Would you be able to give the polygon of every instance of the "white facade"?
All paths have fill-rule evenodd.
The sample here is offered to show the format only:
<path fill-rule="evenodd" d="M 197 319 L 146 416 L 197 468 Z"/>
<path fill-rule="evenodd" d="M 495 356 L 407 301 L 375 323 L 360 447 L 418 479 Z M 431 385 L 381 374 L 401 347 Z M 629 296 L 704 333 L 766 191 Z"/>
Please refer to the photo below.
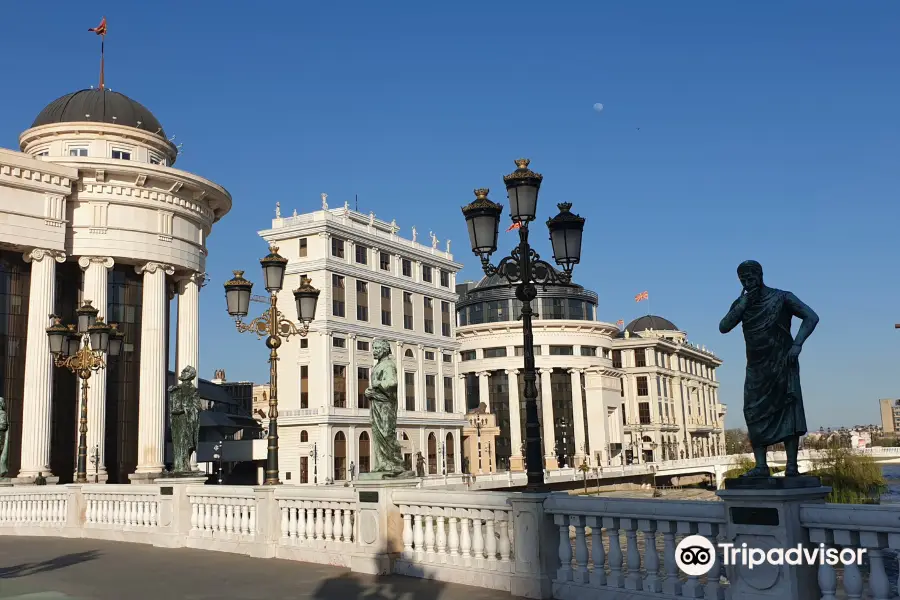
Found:
<path fill-rule="evenodd" d="M 52 392 L 59 369 L 53 367 L 45 329 L 51 324 L 48 315 L 59 311 L 58 298 L 64 296 L 91 301 L 109 323 L 119 319 L 107 313 L 108 306 L 125 303 L 108 296 L 113 272 L 128 268 L 142 290 L 142 298 L 127 300 L 142 309 L 139 320 L 132 312 L 121 321 L 141 324 L 125 342 L 124 355 L 139 350 L 139 382 L 130 382 L 139 396 L 137 408 L 138 431 L 127 454 L 137 457 L 134 473 L 150 476 L 163 469 L 167 349 L 169 299 L 178 297 L 178 340 L 178 364 L 169 367 L 197 366 L 199 358 L 198 297 L 205 270 L 207 238 L 214 223 L 231 209 L 231 197 L 223 187 L 196 175 L 173 168 L 178 151 L 162 132 L 140 129 L 141 122 L 127 124 L 128 115 L 116 117 L 116 107 L 133 101 L 107 90 L 85 90 L 76 94 L 110 95 L 109 112 L 34 126 L 20 135 L 20 152 L 0 149 L 0 240 L 5 278 L 14 272 L 30 277 L 27 307 L 19 307 L 27 316 L 27 340 L 24 353 L 24 376 L 6 372 L 7 387 L 0 392 L 13 400 L 11 449 L 18 477 L 25 479 L 51 474 L 51 443 L 56 447 Z M 115 426 L 116 414 L 107 419 L 106 369 L 90 378 L 88 448 L 98 447 L 102 477 L 106 471 L 107 426 Z M 58 269 L 75 264 L 81 269 L 75 289 L 56 289 Z M 14 328 L 12 313 L 1 316 Z M 21 389 L 9 379 L 24 379 Z M 70 323 L 75 314 L 61 314 Z"/>
<path fill-rule="evenodd" d="M 416 466 L 416 454 L 421 451 L 428 474 L 460 472 L 460 432 L 465 423 L 463 401 L 456 389 L 457 362 L 455 277 L 461 265 L 454 261 L 447 242 L 442 250 L 433 235 L 428 246 L 399 236 L 397 226 L 344 207 L 329 210 L 325 194 L 319 211 L 283 218 L 278 210 L 270 228 L 259 234 L 289 260 L 283 289 L 287 292 L 299 286 L 304 275 L 320 290 L 316 317 L 306 338 L 289 338 L 279 349 L 278 399 L 280 480 L 287 484 L 319 483 L 348 480 L 351 463 L 355 473 L 371 469 L 369 412 L 363 395 L 374 361 L 371 353 L 372 341 L 378 337 L 389 341 L 398 366 L 399 390 L 398 436 L 411 468 Z M 296 319 L 296 309 L 291 293 L 280 294 L 278 309 L 289 318 Z"/>

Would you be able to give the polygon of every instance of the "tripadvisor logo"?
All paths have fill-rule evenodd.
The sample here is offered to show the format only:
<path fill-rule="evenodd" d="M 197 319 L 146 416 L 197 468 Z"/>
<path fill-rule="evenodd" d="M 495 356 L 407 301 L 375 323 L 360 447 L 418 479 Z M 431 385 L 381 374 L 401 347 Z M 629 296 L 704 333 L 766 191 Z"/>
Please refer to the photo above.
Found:
<path fill-rule="evenodd" d="M 718 544 L 724 565 L 729 566 L 740 564 L 751 569 L 764 564 L 797 566 L 802 565 L 825 565 L 834 566 L 841 565 L 862 564 L 866 549 L 839 548 L 826 548 L 824 543 L 812 548 L 801 545 L 789 549 L 777 548 L 763 549 L 749 547 L 746 543 L 736 546 L 730 543 Z M 686 536 L 677 546 L 675 554 L 676 563 L 680 570 L 689 576 L 697 577 L 708 573 L 717 561 L 717 549 L 709 539 L 698 535 Z"/>

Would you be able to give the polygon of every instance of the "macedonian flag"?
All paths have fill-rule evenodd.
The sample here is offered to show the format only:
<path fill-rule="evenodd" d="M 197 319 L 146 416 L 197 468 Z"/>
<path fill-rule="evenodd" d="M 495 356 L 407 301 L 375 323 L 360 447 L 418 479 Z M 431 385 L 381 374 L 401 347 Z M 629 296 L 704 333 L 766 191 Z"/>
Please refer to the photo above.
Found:
<path fill-rule="evenodd" d="M 107 22 L 105 17 L 103 17 L 100 23 L 97 27 L 88 29 L 89 32 L 93 32 L 101 36 L 105 36 L 107 32 Z"/>

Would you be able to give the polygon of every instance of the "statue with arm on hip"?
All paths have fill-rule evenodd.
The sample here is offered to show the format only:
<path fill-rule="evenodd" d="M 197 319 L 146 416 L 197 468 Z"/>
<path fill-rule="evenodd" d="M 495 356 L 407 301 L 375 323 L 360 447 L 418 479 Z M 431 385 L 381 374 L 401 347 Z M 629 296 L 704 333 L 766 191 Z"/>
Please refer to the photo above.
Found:
<path fill-rule="evenodd" d="M 738 266 L 737 273 L 743 289 L 741 294 L 721 321 L 719 327 L 721 333 L 728 333 L 740 323 L 744 333 L 747 361 L 744 391 L 744 415 L 757 466 L 747 473 L 744 477 L 767 477 L 771 474 L 766 459 L 767 447 L 784 442 L 787 456 L 786 477 L 799 476 L 798 459 L 799 439 L 807 433 L 807 427 L 800 384 L 799 357 L 804 343 L 817 326 L 819 318 L 813 310 L 798 299 L 793 293 L 768 287 L 764 284 L 762 267 L 757 261 L 745 261 Z M 794 316 L 802 320 L 796 338 L 791 334 L 791 323 Z"/>
<path fill-rule="evenodd" d="M 382 339 L 375 339 L 372 344 L 372 352 L 377 363 L 371 373 L 370 385 L 363 394 L 370 402 L 370 414 L 372 434 L 372 448 L 374 456 L 374 467 L 370 473 L 360 473 L 359 480 L 370 479 L 404 478 L 413 476 L 404 467 L 401 447 L 397 438 L 398 384 L 397 366 L 392 356 L 389 343 Z"/>
<path fill-rule="evenodd" d="M 173 456 L 173 473 L 184 474 L 192 472 L 191 453 L 197 450 L 199 439 L 199 417 L 201 410 L 199 391 L 193 382 L 197 373 L 193 367 L 187 366 L 182 371 L 179 376 L 180 383 L 169 387 L 170 399 L 170 419 Z"/>

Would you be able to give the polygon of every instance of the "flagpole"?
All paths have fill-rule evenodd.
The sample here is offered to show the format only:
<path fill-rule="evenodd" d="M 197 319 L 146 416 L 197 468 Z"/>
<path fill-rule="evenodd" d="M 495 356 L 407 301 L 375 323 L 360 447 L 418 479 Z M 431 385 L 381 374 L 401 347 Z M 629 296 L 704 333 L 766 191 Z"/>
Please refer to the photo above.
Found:
<path fill-rule="evenodd" d="M 105 61 L 105 34 L 101 34 L 101 56 L 100 79 L 99 87 L 102 91 L 105 87 L 104 73 Z"/>

